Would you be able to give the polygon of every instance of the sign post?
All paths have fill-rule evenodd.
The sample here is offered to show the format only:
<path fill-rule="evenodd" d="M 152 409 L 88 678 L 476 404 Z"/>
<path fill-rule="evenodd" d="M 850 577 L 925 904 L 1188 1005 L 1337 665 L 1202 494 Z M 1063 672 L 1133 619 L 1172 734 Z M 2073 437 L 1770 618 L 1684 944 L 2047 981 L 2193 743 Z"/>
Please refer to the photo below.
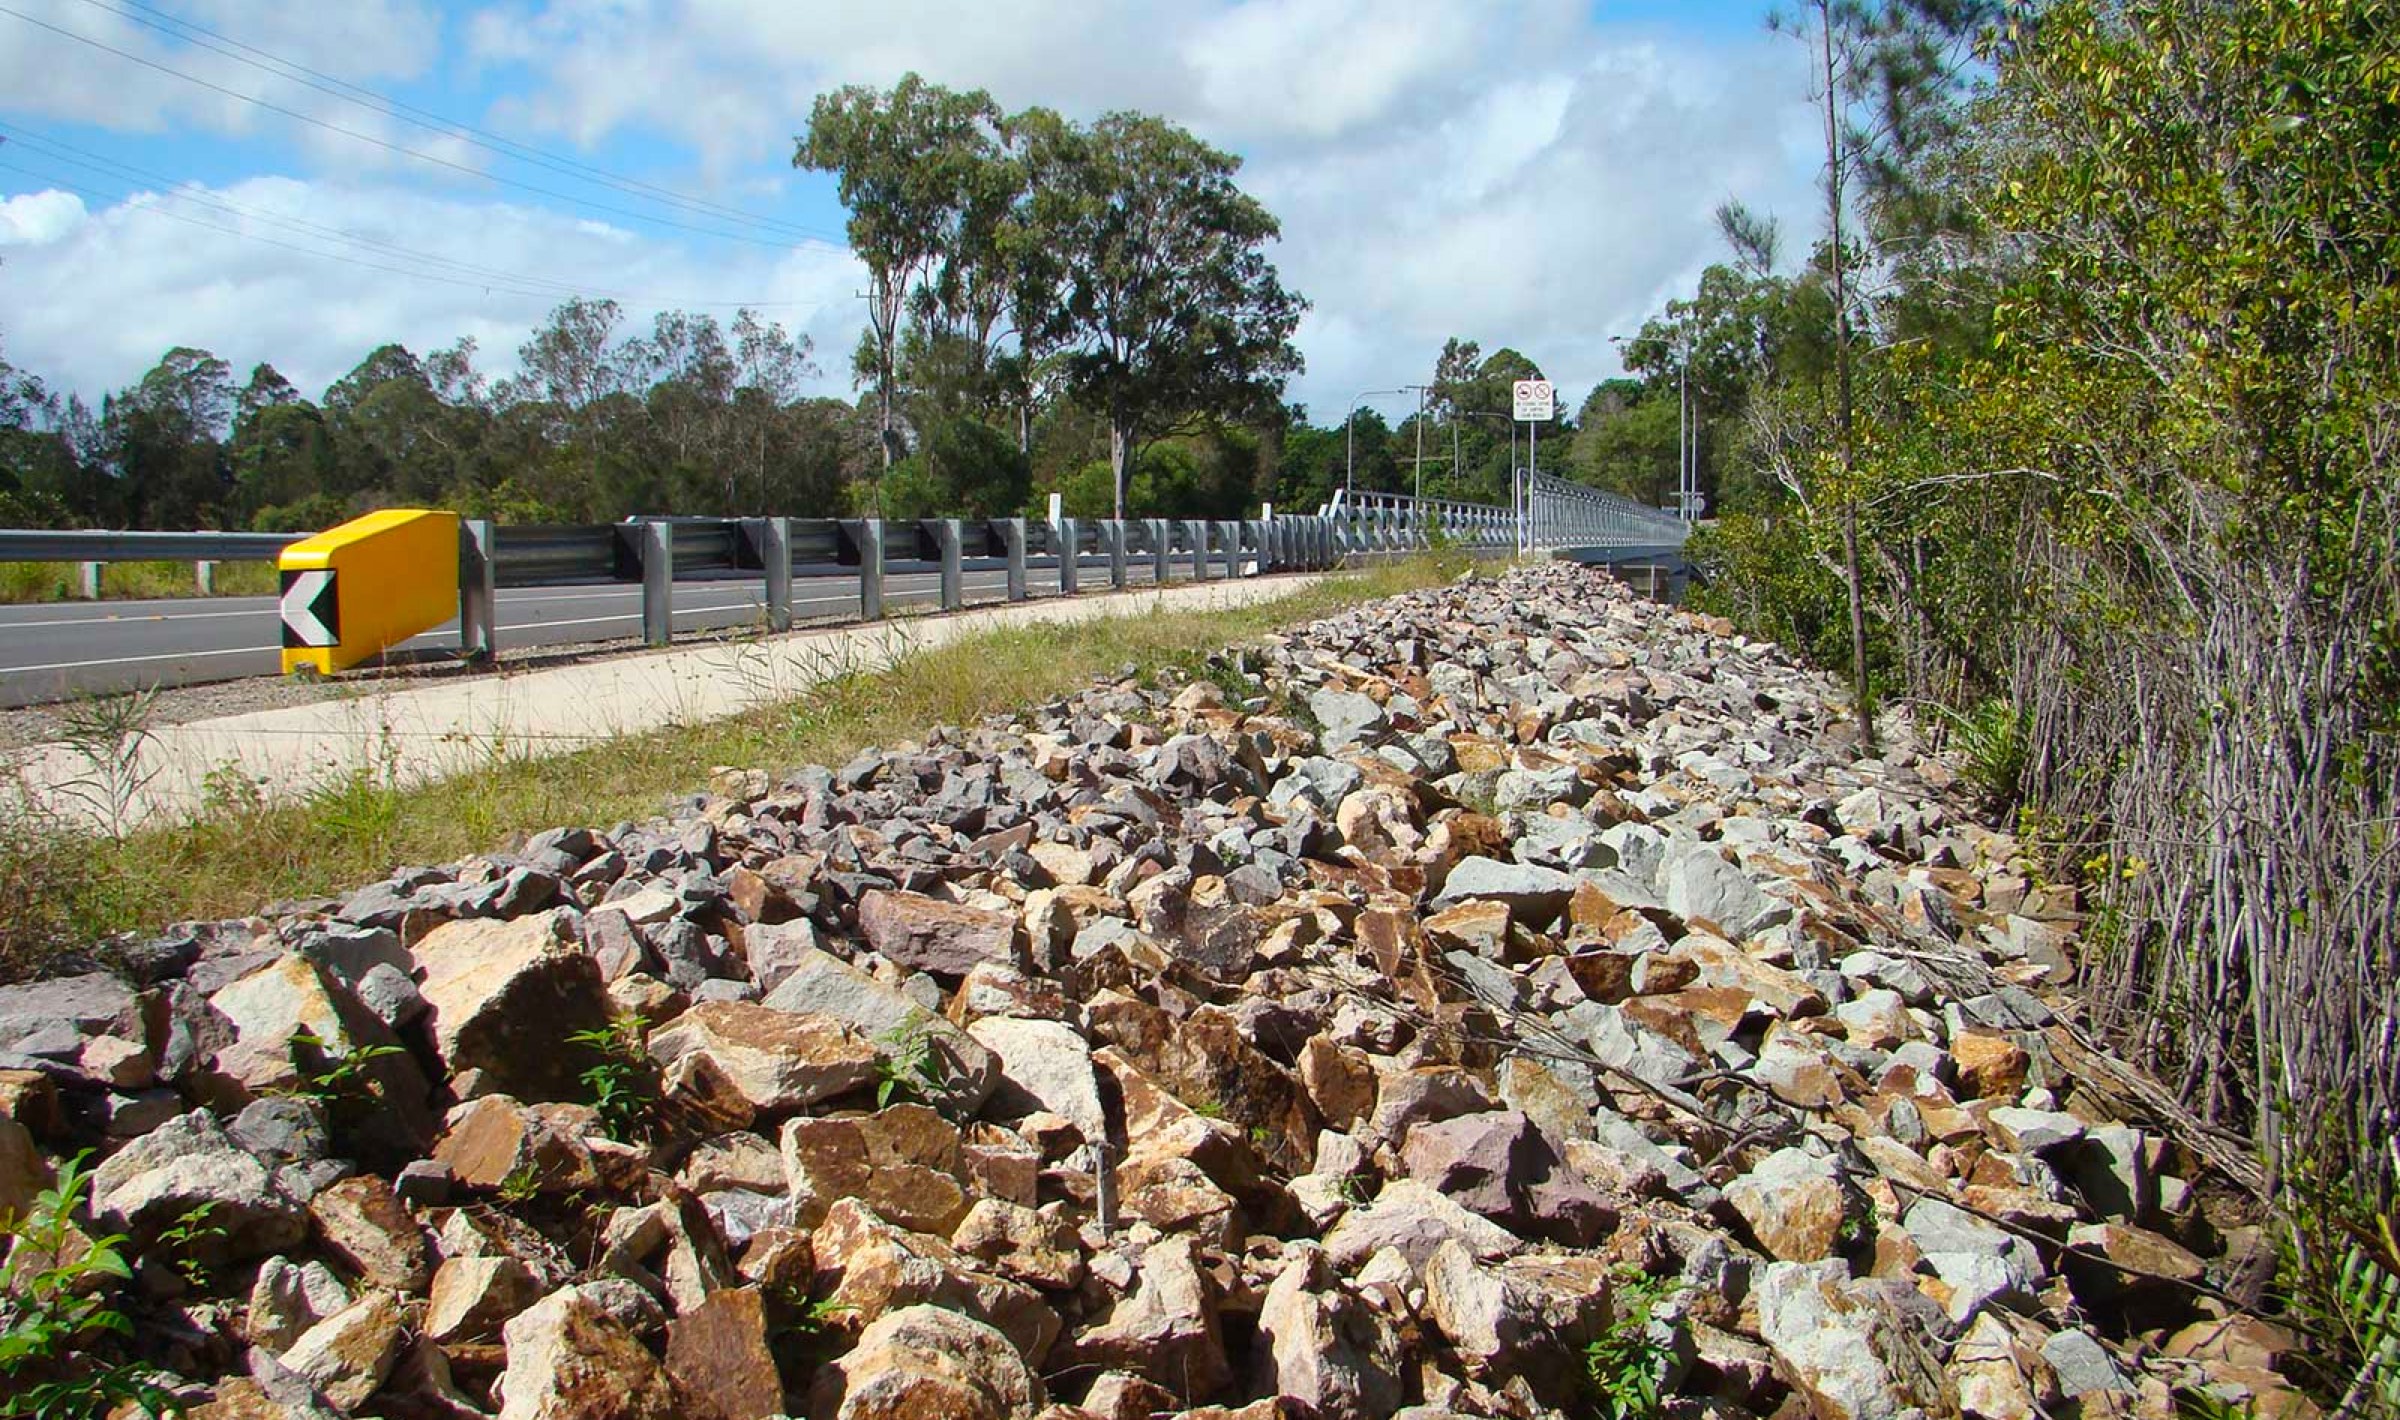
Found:
<path fill-rule="evenodd" d="M 1517 507 L 1520 553 L 1531 551 L 1536 531 L 1532 525 L 1535 481 L 1538 477 L 1538 427 L 1555 416 L 1555 389 L 1548 379 L 1516 380 L 1512 387 L 1514 420 L 1528 423 L 1528 456 Z"/>

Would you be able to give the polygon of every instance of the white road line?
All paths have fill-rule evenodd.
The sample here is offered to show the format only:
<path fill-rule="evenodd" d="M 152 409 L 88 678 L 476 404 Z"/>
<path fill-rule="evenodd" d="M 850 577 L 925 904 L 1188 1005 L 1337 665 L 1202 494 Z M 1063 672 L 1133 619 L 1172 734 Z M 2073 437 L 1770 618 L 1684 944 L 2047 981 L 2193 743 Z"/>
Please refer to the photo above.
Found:
<path fill-rule="evenodd" d="M 233 611 L 197 612 L 180 614 L 156 613 L 137 615 L 113 615 L 87 618 L 19 621 L 0 621 L 0 630 L 13 629 L 31 630 L 78 626 L 156 624 L 175 621 L 235 617 L 259 617 L 273 614 L 274 602 L 270 599 L 259 599 L 262 605 Z"/>
<path fill-rule="evenodd" d="M 156 655 L 111 657 L 105 659 L 26 666 L 0 666 L 0 675 L 20 675 L 63 670 L 70 670 L 159 661 L 180 661 L 202 657 L 252 654 L 277 655 L 281 648 L 277 646 L 260 648 L 235 648 L 189 651 Z"/>

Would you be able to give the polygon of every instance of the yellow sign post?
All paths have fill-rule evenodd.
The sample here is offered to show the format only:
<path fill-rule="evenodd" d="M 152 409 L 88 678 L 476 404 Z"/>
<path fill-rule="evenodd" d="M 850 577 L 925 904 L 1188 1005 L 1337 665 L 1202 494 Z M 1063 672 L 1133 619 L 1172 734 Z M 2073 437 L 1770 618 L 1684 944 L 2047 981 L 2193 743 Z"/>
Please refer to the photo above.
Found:
<path fill-rule="evenodd" d="M 368 659 L 457 615 L 459 604 L 459 518 L 454 513 L 405 509 L 378 511 L 287 546 L 280 555 L 283 671 L 329 675 Z"/>

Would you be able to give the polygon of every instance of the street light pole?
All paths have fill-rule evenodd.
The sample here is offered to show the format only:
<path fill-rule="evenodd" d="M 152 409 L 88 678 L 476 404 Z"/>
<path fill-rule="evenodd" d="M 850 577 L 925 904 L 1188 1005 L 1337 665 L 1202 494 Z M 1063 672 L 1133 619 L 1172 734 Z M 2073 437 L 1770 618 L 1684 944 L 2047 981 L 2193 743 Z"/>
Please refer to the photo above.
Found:
<path fill-rule="evenodd" d="M 1406 387 L 1386 389 L 1372 389 L 1359 392 L 1345 418 L 1345 473 L 1344 488 L 1346 494 L 1354 492 L 1354 424 L 1355 414 L 1368 398 L 1382 395 L 1406 393 Z"/>

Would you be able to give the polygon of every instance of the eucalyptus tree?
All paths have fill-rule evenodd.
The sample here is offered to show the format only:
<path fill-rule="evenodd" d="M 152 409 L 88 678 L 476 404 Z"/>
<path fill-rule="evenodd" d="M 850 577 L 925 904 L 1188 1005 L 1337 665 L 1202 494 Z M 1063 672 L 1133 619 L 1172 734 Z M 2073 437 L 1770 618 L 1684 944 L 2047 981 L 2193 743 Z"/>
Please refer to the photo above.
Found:
<path fill-rule="evenodd" d="M 985 240 L 1008 204 L 1006 174 L 1000 170 L 1000 112 L 985 91 L 954 92 L 909 73 L 888 91 L 855 84 L 818 97 L 793 158 L 794 166 L 836 174 L 839 195 L 851 214 L 846 228 L 851 248 L 868 270 L 868 328 L 859 353 L 859 367 L 877 389 L 884 468 L 903 456 L 893 403 L 901 333 L 923 283 L 932 280 L 931 307 L 976 324 L 980 314 L 996 309 L 990 262 L 965 247 Z"/>
<path fill-rule="evenodd" d="M 1240 159 L 1155 116 L 1115 111 L 1084 129 L 1051 116 L 1021 125 L 1028 180 L 1027 221 L 1055 260 L 1056 301 L 1039 314 L 1032 336 L 1061 350 L 1065 386 L 1107 419 L 1114 512 L 1122 518 L 1132 465 L 1145 443 L 1197 422 L 1260 415 L 1278 408 L 1285 383 L 1303 364 L 1289 339 L 1307 303 L 1284 288 L 1264 249 L 1280 232 L 1274 217 L 1235 183 Z"/>

